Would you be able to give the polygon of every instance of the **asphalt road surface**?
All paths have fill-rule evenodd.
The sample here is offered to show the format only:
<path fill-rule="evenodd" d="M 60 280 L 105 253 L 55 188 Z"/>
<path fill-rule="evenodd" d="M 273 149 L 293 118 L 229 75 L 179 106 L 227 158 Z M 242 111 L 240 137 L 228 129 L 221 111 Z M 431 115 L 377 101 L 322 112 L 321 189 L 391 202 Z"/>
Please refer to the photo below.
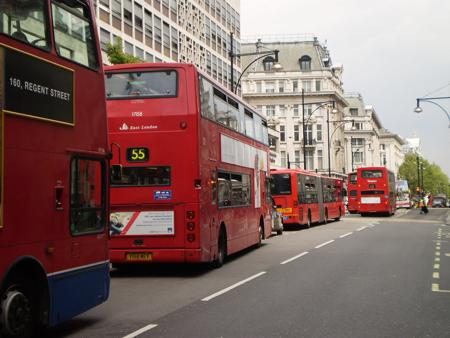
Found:
<path fill-rule="evenodd" d="M 251 249 L 231 257 L 222 268 L 212 270 L 205 266 L 179 265 L 145 266 L 127 271 L 111 271 L 111 298 L 104 304 L 46 333 L 49 338 L 72 337 L 112 337 L 116 338 L 151 337 L 418 337 L 450 337 L 450 222 L 449 209 L 430 209 L 429 215 L 420 215 L 418 210 L 400 211 L 393 217 L 361 217 L 357 215 L 348 215 L 340 221 L 305 229 L 285 231 L 283 235 L 270 237 L 260 249 Z"/>

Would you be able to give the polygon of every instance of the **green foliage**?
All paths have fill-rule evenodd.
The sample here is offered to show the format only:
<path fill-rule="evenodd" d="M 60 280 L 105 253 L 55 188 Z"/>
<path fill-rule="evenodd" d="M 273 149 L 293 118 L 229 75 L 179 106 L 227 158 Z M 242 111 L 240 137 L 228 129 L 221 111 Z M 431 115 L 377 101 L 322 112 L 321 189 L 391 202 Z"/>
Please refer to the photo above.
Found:
<path fill-rule="evenodd" d="M 114 44 L 108 44 L 106 52 L 109 60 L 112 64 L 138 63 L 143 61 L 142 60 L 134 56 L 124 52 L 123 49 L 122 45 L 122 41 L 120 38 L 116 38 Z"/>
<path fill-rule="evenodd" d="M 449 187 L 450 181 L 448 177 L 437 164 L 430 164 L 426 159 L 419 157 L 419 163 L 423 163 L 423 183 L 425 192 L 430 192 L 434 195 L 440 193 L 449 194 Z M 417 156 L 414 154 L 406 154 L 404 162 L 399 169 L 399 175 L 402 179 L 406 179 L 408 181 L 411 191 L 414 193 L 419 184 L 418 183 L 418 175 Z"/>

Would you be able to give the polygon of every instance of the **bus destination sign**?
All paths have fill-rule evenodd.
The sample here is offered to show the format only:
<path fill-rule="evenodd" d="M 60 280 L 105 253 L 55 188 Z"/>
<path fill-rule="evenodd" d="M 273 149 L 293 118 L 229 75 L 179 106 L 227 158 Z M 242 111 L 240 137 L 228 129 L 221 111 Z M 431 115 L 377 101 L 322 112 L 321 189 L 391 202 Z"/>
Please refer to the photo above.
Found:
<path fill-rule="evenodd" d="M 5 99 L 3 109 L 10 113 L 70 125 L 74 125 L 74 78 L 72 70 L 45 61 L 33 56 L 11 49 L 0 46 L 0 52 L 4 57 L 4 78 L 2 79 L 4 84 L 4 95 Z"/>
<path fill-rule="evenodd" d="M 135 147 L 131 148 L 127 148 L 127 161 L 130 162 L 147 162 L 149 159 L 149 149 L 144 147 Z"/>

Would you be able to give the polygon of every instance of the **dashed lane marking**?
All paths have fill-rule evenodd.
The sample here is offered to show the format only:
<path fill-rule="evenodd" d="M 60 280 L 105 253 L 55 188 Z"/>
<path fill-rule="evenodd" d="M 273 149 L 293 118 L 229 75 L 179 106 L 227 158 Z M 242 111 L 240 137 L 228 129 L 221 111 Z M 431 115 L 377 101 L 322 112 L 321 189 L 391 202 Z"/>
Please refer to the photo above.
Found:
<path fill-rule="evenodd" d="M 433 272 L 433 278 L 435 279 L 439 279 L 440 277 L 440 273 L 438 272 Z"/>
<path fill-rule="evenodd" d="M 361 231 L 367 228 L 367 226 L 362 226 L 364 227 L 361 227 L 355 230 L 357 231 Z"/>
<path fill-rule="evenodd" d="M 446 290 L 442 289 L 439 288 L 439 284 L 437 283 L 432 283 L 432 292 L 433 292 L 450 293 L 450 290 Z"/>
<path fill-rule="evenodd" d="M 202 299 L 201 300 L 206 302 L 223 294 L 246 283 L 263 275 L 266 274 L 266 271 L 263 271 L 259 273 L 254 275 L 232 285 L 213 294 L 209 296 Z"/>
<path fill-rule="evenodd" d="M 439 270 L 440 268 L 440 264 L 434 264 L 433 268 L 436 270 Z"/>
<path fill-rule="evenodd" d="M 308 254 L 307 250 L 306 252 L 302 252 L 302 253 L 295 256 L 284 261 L 279 264 L 283 265 L 289 263 L 307 254 Z"/>
<path fill-rule="evenodd" d="M 339 238 L 344 238 L 354 233 L 352 232 L 350 232 L 339 236 Z"/>
<path fill-rule="evenodd" d="M 123 337 L 124 338 L 133 338 L 141 334 L 154 328 L 158 326 L 157 324 L 150 324 L 128 335 Z"/>
<path fill-rule="evenodd" d="M 332 240 L 325 242 L 314 247 L 317 249 L 327 245 L 335 241 L 336 240 Z"/>

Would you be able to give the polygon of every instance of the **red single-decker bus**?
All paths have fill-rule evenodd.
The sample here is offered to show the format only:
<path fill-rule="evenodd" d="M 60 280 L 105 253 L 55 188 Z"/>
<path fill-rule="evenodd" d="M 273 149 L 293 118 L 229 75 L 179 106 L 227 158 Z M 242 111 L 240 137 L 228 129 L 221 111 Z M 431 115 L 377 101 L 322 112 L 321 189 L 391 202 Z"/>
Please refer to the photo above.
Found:
<path fill-rule="evenodd" d="M 36 333 L 36 328 L 56 325 L 105 301 L 109 293 L 108 227 L 108 148 L 104 94 L 104 76 L 96 30 L 92 3 L 85 0 L 6 0 L 0 2 L 0 199 L 0 337 L 28 337 Z"/>
<path fill-rule="evenodd" d="M 279 170 L 271 170 L 271 192 L 278 210 L 283 216 L 283 225 L 305 225 L 309 228 L 312 223 L 326 223 L 332 219 L 339 220 L 345 213 L 345 208 L 343 198 L 343 181 L 340 179 L 326 177 L 309 171 L 298 169 L 283 169 Z"/>
<path fill-rule="evenodd" d="M 393 215 L 396 211 L 396 189 L 395 174 L 385 167 L 362 167 L 357 169 L 357 182 L 359 203 L 358 207 L 359 213 L 363 216 L 371 214 L 378 214 Z"/>
<path fill-rule="evenodd" d="M 268 174 L 268 137 L 266 121 L 236 96 L 215 83 L 193 65 L 165 63 L 161 64 L 139 64 L 110 66 L 106 68 L 107 104 L 109 123 L 109 132 L 113 155 L 112 164 L 111 208 L 112 236 L 110 244 L 110 259 L 114 266 L 130 263 L 173 262 L 213 262 L 217 266 L 222 266 L 225 256 L 259 243 L 271 234 L 271 212 L 265 185 Z"/>

